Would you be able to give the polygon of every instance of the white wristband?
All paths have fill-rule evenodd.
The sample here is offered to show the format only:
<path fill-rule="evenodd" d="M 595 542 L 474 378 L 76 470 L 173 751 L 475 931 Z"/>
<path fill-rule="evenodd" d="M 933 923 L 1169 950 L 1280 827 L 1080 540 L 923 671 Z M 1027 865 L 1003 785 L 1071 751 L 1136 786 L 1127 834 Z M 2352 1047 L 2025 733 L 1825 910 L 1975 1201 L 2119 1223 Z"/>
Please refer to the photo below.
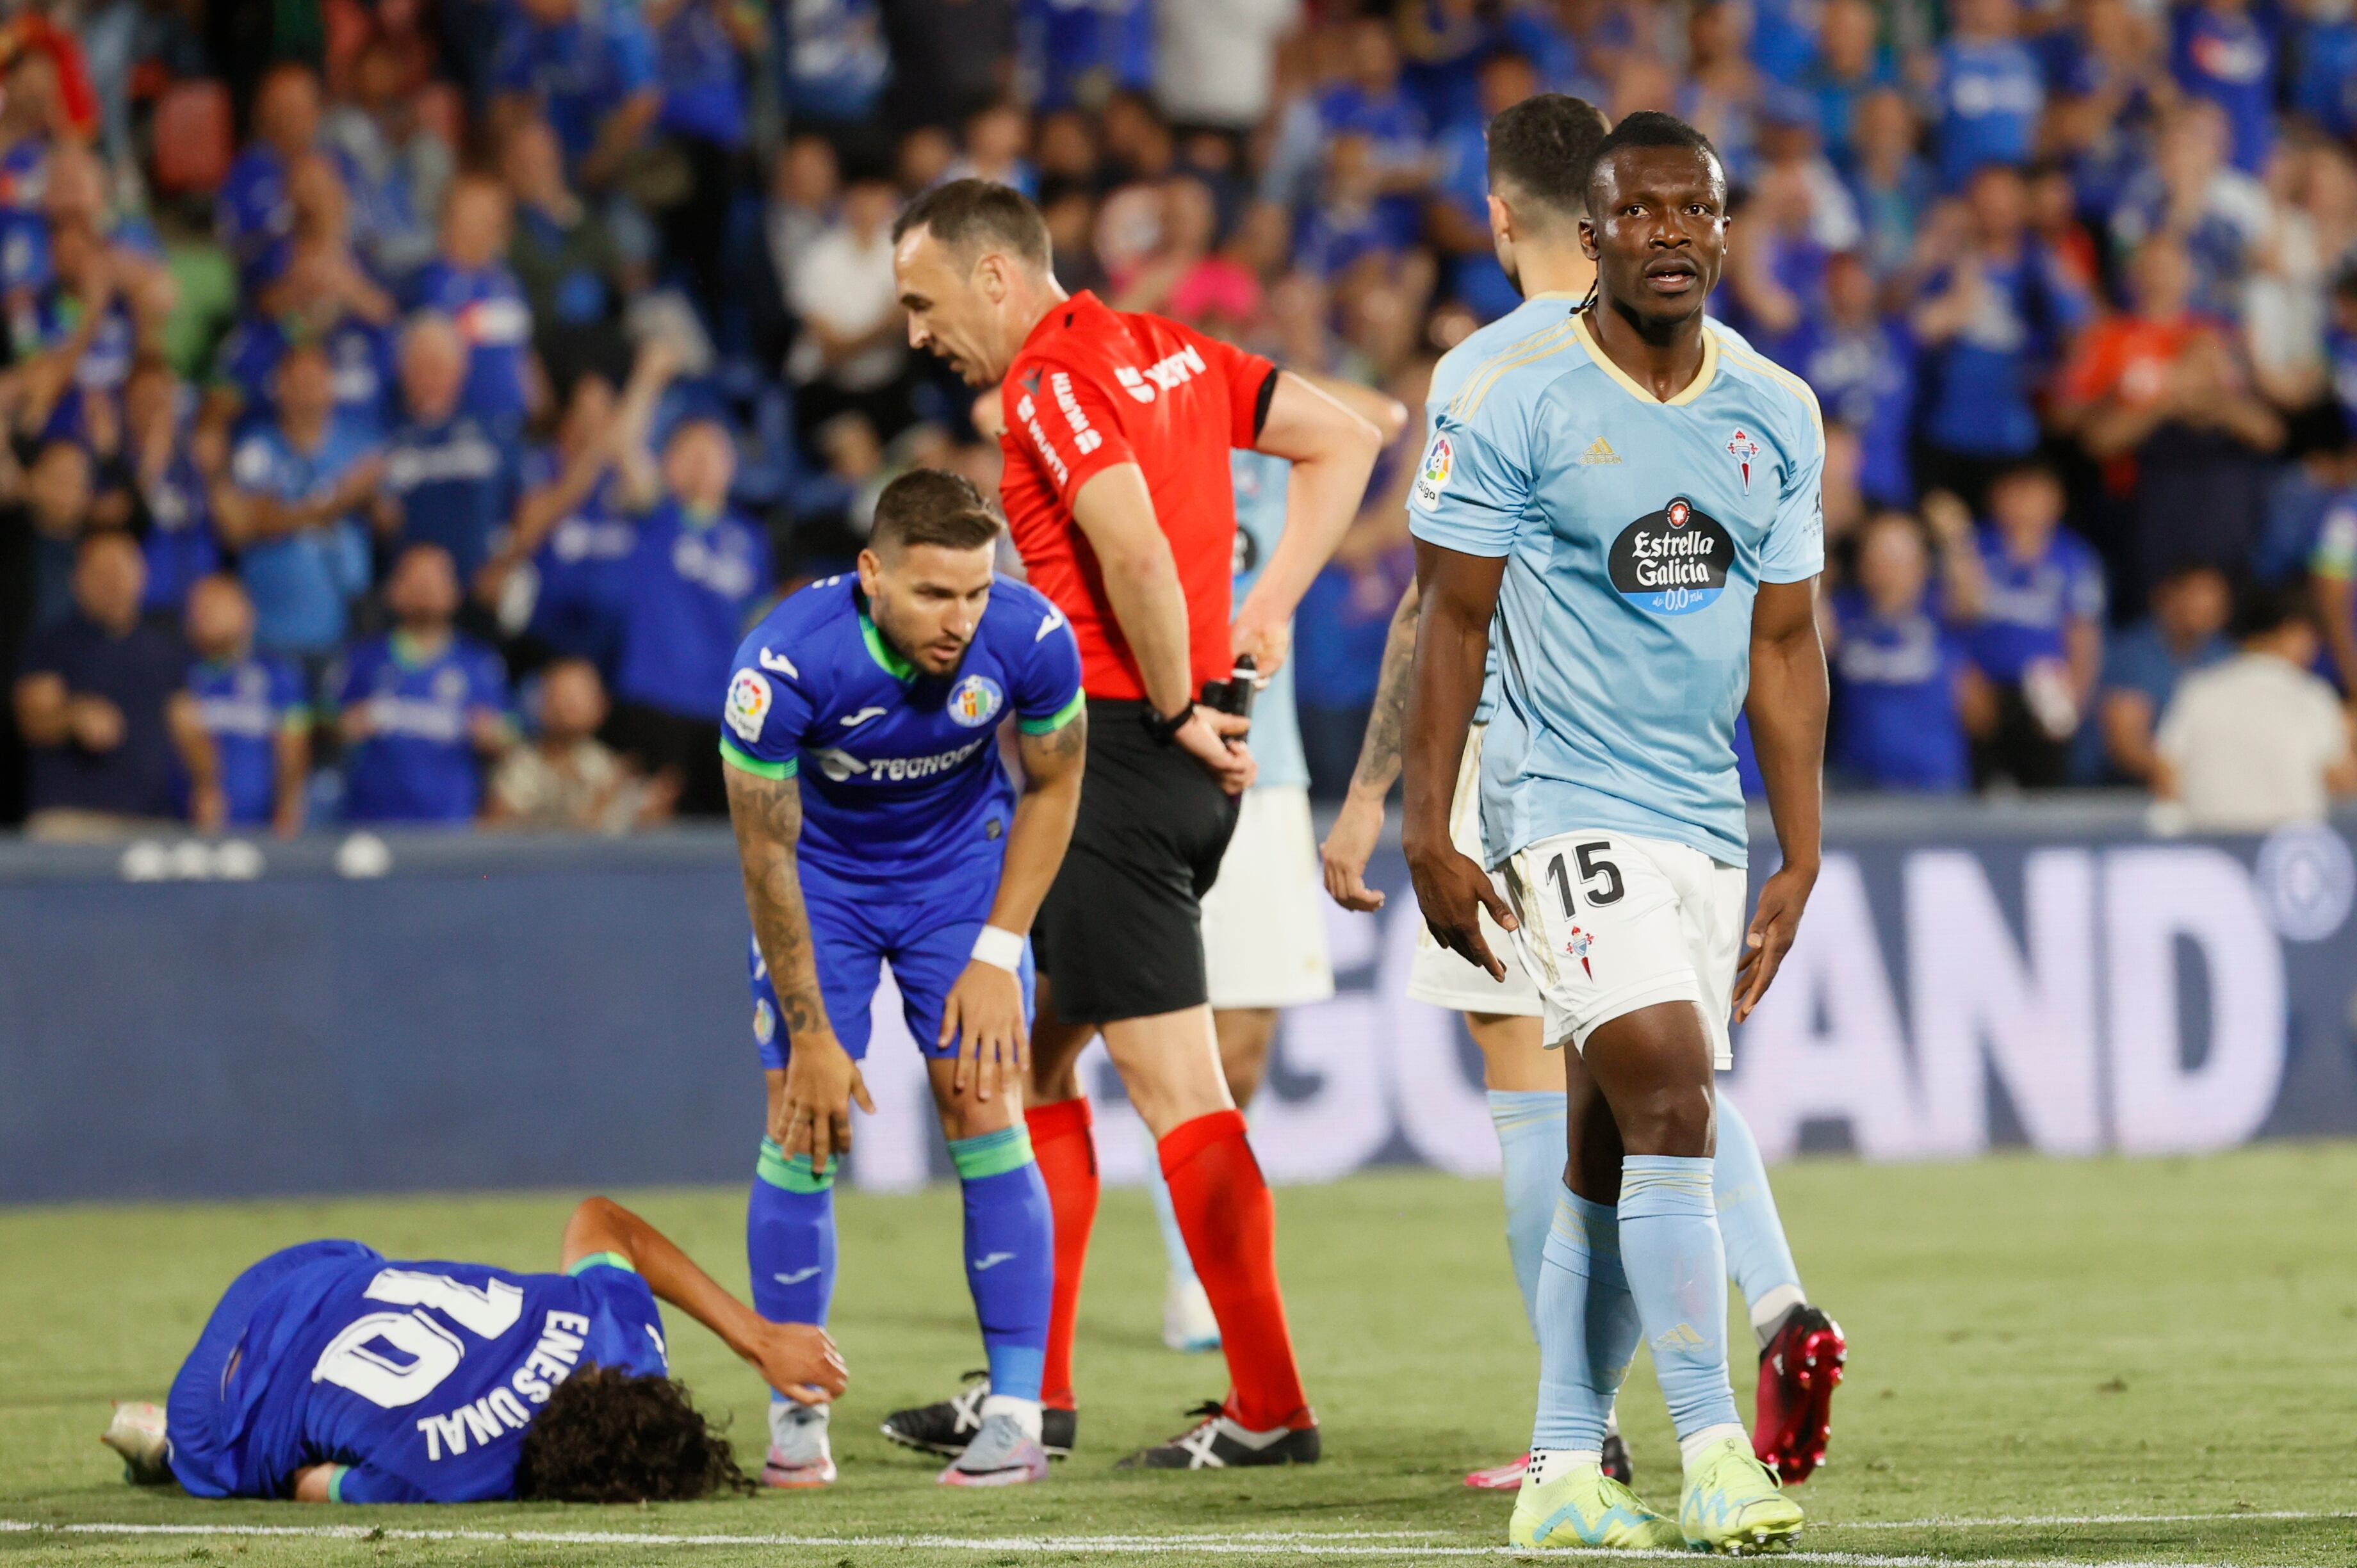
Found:
<path fill-rule="evenodd" d="M 1013 972 L 1018 972 L 1027 940 L 1023 934 L 985 924 L 978 933 L 971 955 L 974 960 Z"/>

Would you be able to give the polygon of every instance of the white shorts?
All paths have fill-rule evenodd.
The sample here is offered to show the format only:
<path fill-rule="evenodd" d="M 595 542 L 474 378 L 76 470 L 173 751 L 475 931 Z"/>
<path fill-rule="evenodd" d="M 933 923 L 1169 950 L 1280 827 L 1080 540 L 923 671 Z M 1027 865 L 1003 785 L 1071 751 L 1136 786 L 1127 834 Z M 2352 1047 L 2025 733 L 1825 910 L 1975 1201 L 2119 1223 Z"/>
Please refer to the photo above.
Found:
<path fill-rule="evenodd" d="M 1483 940 L 1507 970 L 1502 983 L 1437 941 L 1421 921 L 1405 994 L 1410 998 L 1459 1011 L 1491 1015 L 1539 1017 L 1544 1013 L 1540 995 L 1523 971 L 1511 936 L 1497 926 L 1484 908 L 1479 915 Z M 1482 859 L 1480 820 L 1480 767 L 1485 726 L 1476 725 L 1469 732 L 1451 805 L 1451 839 L 1457 850 L 1479 861 Z"/>
<path fill-rule="evenodd" d="M 1513 938 L 1544 1002 L 1544 1039 L 1550 1049 L 1567 1040 L 1583 1050 L 1589 1033 L 1610 1020 L 1659 1002 L 1691 1001 L 1699 1008 L 1718 1070 L 1732 1067 L 1727 1016 L 1744 926 L 1747 873 L 1688 846 L 1604 830 L 1573 832 L 1536 842 L 1513 855 L 1501 870 L 1520 924 Z"/>
<path fill-rule="evenodd" d="M 1327 1000 L 1336 993 L 1326 937 L 1322 886 L 1307 788 L 1276 786 L 1249 789 L 1243 797 L 1237 824 L 1222 859 L 1217 881 L 1201 900 L 1201 927 L 1212 1009 L 1281 1008 Z"/>

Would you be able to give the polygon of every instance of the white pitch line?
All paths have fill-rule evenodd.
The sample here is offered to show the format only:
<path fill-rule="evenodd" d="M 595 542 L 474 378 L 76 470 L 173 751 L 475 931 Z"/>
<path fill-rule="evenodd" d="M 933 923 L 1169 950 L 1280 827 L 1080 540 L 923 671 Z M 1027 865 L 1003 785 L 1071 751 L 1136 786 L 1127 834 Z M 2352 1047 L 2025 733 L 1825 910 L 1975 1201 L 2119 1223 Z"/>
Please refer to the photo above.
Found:
<path fill-rule="evenodd" d="M 2357 1511 L 2271 1510 L 2248 1509 L 2226 1512 L 2152 1515 L 2122 1513 L 2073 1516 L 2065 1515 L 1929 1518 L 1903 1520 L 1809 1520 L 1810 1530 L 1895 1530 L 2043 1528 L 2091 1525 L 2121 1525 L 2231 1521 L 2246 1520 L 2284 1521 L 2357 1520 Z"/>
<path fill-rule="evenodd" d="M 744 1546 L 907 1551 L 913 1549 L 1079 1554 L 1121 1550 L 1145 1555 L 1177 1555 L 1509 1559 L 1534 1555 L 1504 1546 L 1344 1544 L 1318 1531 L 1264 1538 L 1108 1535 L 968 1537 L 939 1535 L 823 1536 L 819 1535 L 404 1529 L 373 1527 L 108 1523 L 48 1524 L 0 1519 L 0 1531 L 182 1537 L 192 1536 L 635 1547 Z M 2175 1560 L 2108 1560 L 1836 1552 L 1798 1551 L 1777 1553 L 1779 1562 L 1841 1568 L 2221 1568 L 2226 1565 Z M 1570 1549 L 1569 1555 L 1693 1561 L 1691 1552 Z"/>

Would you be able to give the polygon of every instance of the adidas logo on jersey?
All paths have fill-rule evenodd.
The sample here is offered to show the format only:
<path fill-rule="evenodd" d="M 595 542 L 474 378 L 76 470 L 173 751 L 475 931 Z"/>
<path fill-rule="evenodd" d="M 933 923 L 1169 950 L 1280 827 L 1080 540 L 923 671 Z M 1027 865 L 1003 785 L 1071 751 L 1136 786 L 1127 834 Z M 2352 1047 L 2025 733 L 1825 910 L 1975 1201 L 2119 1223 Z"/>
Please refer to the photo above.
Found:
<path fill-rule="evenodd" d="M 1610 465 L 1621 464 L 1622 459 L 1605 438 L 1599 435 L 1585 451 L 1579 460 L 1583 466 Z"/>

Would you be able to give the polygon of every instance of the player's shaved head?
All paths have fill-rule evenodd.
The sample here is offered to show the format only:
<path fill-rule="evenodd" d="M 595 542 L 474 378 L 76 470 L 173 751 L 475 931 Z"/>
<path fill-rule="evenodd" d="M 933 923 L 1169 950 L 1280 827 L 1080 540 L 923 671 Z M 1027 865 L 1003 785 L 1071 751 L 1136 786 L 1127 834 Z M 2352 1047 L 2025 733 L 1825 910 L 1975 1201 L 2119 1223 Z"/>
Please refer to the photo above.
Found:
<path fill-rule="evenodd" d="M 896 246 L 910 232 L 920 228 L 968 263 L 988 251 L 998 251 L 1016 257 L 1037 271 L 1047 272 L 1051 263 L 1050 241 L 1043 215 L 1029 199 L 1010 187 L 970 177 L 947 182 L 919 196 L 895 219 L 891 237 Z"/>
<path fill-rule="evenodd" d="M 1497 113 L 1488 127 L 1488 174 L 1491 189 L 1529 220 L 1575 221 L 1586 212 L 1586 177 L 1596 151 L 1608 136 L 1608 123 L 1602 111 L 1584 99 L 1562 93 L 1540 93 L 1525 99 Z"/>
<path fill-rule="evenodd" d="M 977 631 L 995 581 L 995 546 L 1000 521 L 975 487 L 962 476 L 937 469 L 915 469 L 894 480 L 879 497 L 869 547 L 859 553 L 857 571 L 870 621 L 897 653 L 928 675 L 943 676 L 956 670 Z"/>
<path fill-rule="evenodd" d="M 1025 338 L 1044 313 L 1065 296 L 1052 276 L 1049 233 L 1041 210 L 1019 192 L 994 182 L 969 177 L 947 182 L 924 193 L 901 212 L 892 227 L 893 258 L 897 294 L 907 317 L 910 346 L 942 358 L 969 385 L 985 386 L 1001 380 Z"/>

